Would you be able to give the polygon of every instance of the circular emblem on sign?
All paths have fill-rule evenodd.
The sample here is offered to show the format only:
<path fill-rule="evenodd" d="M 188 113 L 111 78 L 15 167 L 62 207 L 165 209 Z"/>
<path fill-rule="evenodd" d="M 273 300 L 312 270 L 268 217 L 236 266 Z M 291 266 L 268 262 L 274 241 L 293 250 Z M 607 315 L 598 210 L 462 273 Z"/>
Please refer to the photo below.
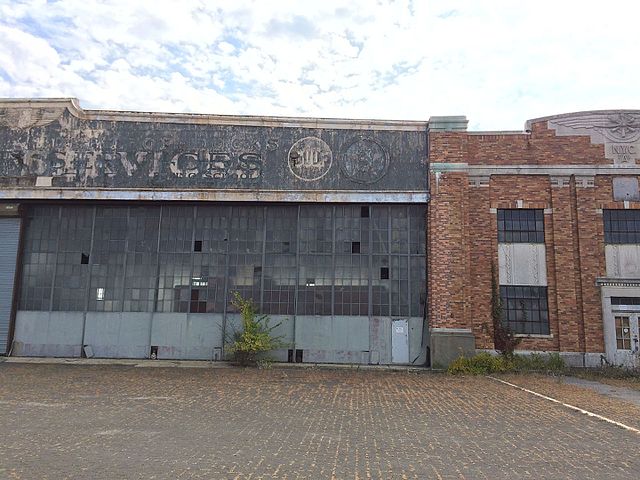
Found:
<path fill-rule="evenodd" d="M 389 163 L 389 156 L 386 149 L 381 143 L 376 140 L 368 138 L 359 138 L 346 145 L 341 156 L 341 169 L 348 178 L 357 183 L 374 183 L 381 179 L 386 173 Z"/>
<path fill-rule="evenodd" d="M 328 172 L 332 164 L 332 153 L 328 145 L 322 139 L 315 137 L 305 137 L 295 142 L 291 147 L 288 153 L 288 164 L 291 171 L 296 177 L 306 181 L 311 181 L 320 179 Z"/>

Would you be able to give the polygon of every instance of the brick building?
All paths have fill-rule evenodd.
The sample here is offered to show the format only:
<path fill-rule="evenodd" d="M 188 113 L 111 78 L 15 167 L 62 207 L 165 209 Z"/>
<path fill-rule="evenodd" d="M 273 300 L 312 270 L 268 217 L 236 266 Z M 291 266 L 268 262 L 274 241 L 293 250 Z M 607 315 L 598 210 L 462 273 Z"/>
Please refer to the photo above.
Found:
<path fill-rule="evenodd" d="M 640 226 L 637 158 L 640 153 L 640 111 L 602 111 L 560 115 L 528 121 L 524 132 L 468 132 L 465 117 L 433 117 L 427 122 L 380 121 L 166 114 L 82 110 L 75 100 L 1 100 L 0 111 L 0 348 L 10 355 L 220 359 L 239 318 L 228 300 L 234 290 L 251 299 L 276 322 L 287 347 L 273 354 L 282 361 L 358 363 L 445 364 L 463 352 L 493 348 L 490 308 L 492 268 L 504 302 L 504 321 L 521 337 L 520 350 L 559 352 L 577 366 L 637 362 L 640 301 Z"/>
<path fill-rule="evenodd" d="M 428 213 L 428 256 L 429 320 L 434 357 L 446 363 L 455 353 L 452 343 L 463 349 L 493 349 L 490 309 L 491 273 L 494 264 L 509 326 L 521 337 L 520 350 L 559 352 L 575 365 L 600 365 L 605 359 L 614 364 L 633 364 L 637 361 L 640 270 L 640 220 L 637 159 L 640 154 L 640 111 L 599 111 L 558 115 L 526 121 L 525 132 L 467 132 L 465 118 L 431 118 L 429 132 L 430 198 Z M 437 351 L 441 342 L 445 351 Z"/>

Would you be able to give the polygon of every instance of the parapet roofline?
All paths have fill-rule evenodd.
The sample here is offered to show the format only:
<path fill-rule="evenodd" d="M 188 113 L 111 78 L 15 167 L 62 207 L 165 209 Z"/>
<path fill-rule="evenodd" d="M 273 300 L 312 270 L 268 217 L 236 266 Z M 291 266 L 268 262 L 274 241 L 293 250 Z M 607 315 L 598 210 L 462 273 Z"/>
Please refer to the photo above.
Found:
<path fill-rule="evenodd" d="M 223 115 L 188 113 L 145 112 L 110 110 L 86 110 L 81 107 L 77 98 L 0 98 L 0 108 L 36 108 L 41 109 L 52 108 L 56 109 L 67 108 L 72 115 L 78 118 L 86 120 L 188 124 L 208 124 L 236 126 L 279 127 L 337 129 L 373 130 L 418 131 L 426 131 L 429 125 L 427 121 L 413 121 L 391 120 L 323 118 L 266 116 L 234 115 Z"/>
<path fill-rule="evenodd" d="M 558 114 L 530 119 L 525 122 L 525 130 L 529 131 L 534 123 L 537 123 L 547 121 L 565 120 L 590 117 L 596 116 L 601 117 L 612 116 L 624 114 L 635 115 L 640 115 L 640 110 L 636 109 L 607 109 L 605 110 L 593 110 L 581 111 Z"/>
<path fill-rule="evenodd" d="M 279 127 L 331 129 L 376 130 L 404 131 L 465 132 L 474 135 L 510 135 L 526 133 L 531 130 L 532 124 L 546 121 L 557 122 L 569 121 L 581 123 L 580 119 L 591 117 L 602 118 L 617 115 L 640 115 L 640 109 L 618 109 L 582 111 L 545 116 L 527 120 L 523 131 L 506 130 L 502 131 L 467 131 L 468 121 L 465 116 L 433 116 L 427 121 L 326 118 L 270 116 L 236 115 L 129 111 L 122 110 L 99 110 L 83 109 L 78 99 L 70 97 L 68 98 L 0 98 L 0 108 L 17 109 L 21 108 L 48 109 L 60 109 L 67 108 L 72 115 L 81 119 L 92 120 L 155 123 L 194 124 L 208 124 L 236 126 Z"/>

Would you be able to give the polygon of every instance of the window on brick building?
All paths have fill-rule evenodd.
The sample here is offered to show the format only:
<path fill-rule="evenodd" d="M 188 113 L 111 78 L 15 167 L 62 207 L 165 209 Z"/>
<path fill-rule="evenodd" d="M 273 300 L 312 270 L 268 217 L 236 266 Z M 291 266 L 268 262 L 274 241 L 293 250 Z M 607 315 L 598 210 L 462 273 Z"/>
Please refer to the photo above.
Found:
<path fill-rule="evenodd" d="M 616 345 L 618 350 L 631 350 L 631 337 L 629 320 L 629 316 L 615 316 L 616 340 Z"/>
<path fill-rule="evenodd" d="M 544 218 L 542 209 L 499 209 L 497 213 L 498 229 L 498 241 L 502 243 L 544 243 Z"/>
<path fill-rule="evenodd" d="M 620 297 L 615 296 L 611 297 L 611 305 L 618 305 L 633 306 L 640 305 L 640 297 Z"/>
<path fill-rule="evenodd" d="M 500 286 L 500 293 L 503 304 L 503 319 L 510 328 L 517 334 L 534 334 L 549 335 L 549 324 L 547 294 L 547 288 L 536 286 Z"/>
<path fill-rule="evenodd" d="M 636 244 L 640 243 L 640 210 L 603 210 L 605 237 L 605 242 L 611 244 Z"/>

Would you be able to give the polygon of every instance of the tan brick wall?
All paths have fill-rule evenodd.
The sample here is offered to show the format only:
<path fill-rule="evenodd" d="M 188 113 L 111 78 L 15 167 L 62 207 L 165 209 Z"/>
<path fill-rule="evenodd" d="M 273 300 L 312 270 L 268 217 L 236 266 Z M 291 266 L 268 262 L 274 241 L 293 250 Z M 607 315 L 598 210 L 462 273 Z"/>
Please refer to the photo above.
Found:
<path fill-rule="evenodd" d="M 539 122 L 532 125 L 532 134 L 510 134 L 506 135 L 492 134 L 469 134 L 467 150 L 468 154 L 467 162 L 474 165 L 565 165 L 608 164 L 612 161 L 604 158 L 604 145 L 591 145 L 589 136 L 566 137 L 568 136 L 557 137 L 554 130 L 547 129 L 546 122 Z"/>
<path fill-rule="evenodd" d="M 431 200 L 428 211 L 428 230 L 429 298 L 436 300 L 429 303 L 429 315 L 432 320 L 431 327 L 470 328 L 470 322 L 466 315 L 468 267 L 467 235 L 464 226 L 469 222 L 466 213 L 468 180 L 465 173 L 446 173 L 437 180 L 432 175 L 431 184 L 431 191 L 436 193 Z"/>
<path fill-rule="evenodd" d="M 428 230 L 429 267 L 428 278 L 430 326 L 435 327 L 471 328 L 475 336 L 477 348 L 493 348 L 490 311 L 491 283 L 491 263 L 497 264 L 497 216 L 491 209 L 516 207 L 518 201 L 523 201 L 523 207 L 548 209 L 544 216 L 550 328 L 550 337 L 523 338 L 519 349 L 570 352 L 603 352 L 604 348 L 600 291 L 596 284 L 596 278 L 605 276 L 604 235 L 601 208 L 623 208 L 623 202 L 612 202 L 612 176 L 597 175 L 594 187 L 583 187 L 571 178 L 569 186 L 552 186 L 549 175 L 492 175 L 488 186 L 470 186 L 467 172 L 443 172 L 430 176 L 431 198 L 428 215 Z M 592 145 L 588 136 L 556 136 L 554 131 L 547 129 L 546 122 L 533 124 L 531 134 L 477 134 L 442 132 L 430 132 L 429 163 L 466 163 L 470 165 L 611 165 L 611 160 L 605 158 L 603 145 Z"/>

